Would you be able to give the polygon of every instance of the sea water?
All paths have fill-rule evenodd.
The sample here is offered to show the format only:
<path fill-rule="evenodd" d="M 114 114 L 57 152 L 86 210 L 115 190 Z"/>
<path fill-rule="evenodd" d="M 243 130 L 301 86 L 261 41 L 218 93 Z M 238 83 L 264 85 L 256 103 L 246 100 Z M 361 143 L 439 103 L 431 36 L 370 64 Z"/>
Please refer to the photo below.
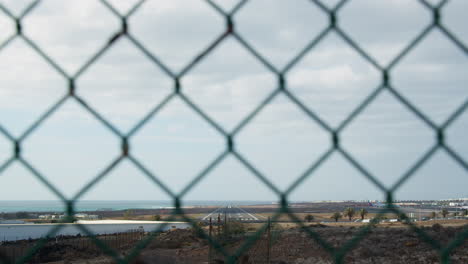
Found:
<path fill-rule="evenodd" d="M 108 211 L 132 209 L 156 209 L 171 208 L 174 206 L 172 201 L 120 201 L 112 200 L 107 201 L 101 200 L 102 201 L 94 200 L 85 200 L 81 201 L 77 201 L 75 205 L 75 211 L 79 212 L 82 211 Z M 63 202 L 57 201 L 43 201 L 39 200 L 29 201 L 10 201 L 0 200 L 0 213 L 23 212 L 65 212 L 65 206 Z M 271 204 L 271 202 L 259 201 L 183 201 L 182 206 L 212 206 L 239 205 Z"/>

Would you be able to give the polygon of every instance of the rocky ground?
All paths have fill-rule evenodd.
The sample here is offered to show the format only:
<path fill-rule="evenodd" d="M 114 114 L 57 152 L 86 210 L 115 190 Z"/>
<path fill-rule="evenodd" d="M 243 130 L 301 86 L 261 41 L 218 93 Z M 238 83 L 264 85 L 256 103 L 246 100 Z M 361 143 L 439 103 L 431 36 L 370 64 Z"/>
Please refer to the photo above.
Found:
<path fill-rule="evenodd" d="M 415 232 L 403 227 L 375 227 L 370 233 L 344 256 L 345 263 L 440 263 L 438 252 L 430 245 L 422 241 Z M 239 258 L 238 263 L 267 263 L 268 253 L 270 251 L 270 263 L 333 263 L 333 259 L 327 251 L 303 231 L 297 228 L 274 230 L 269 236 L 273 246 L 268 250 L 268 239 L 267 235 L 262 236 L 250 249 Z M 190 230 L 173 230 L 159 234 L 133 263 L 208 263 L 208 256 L 210 248 L 206 240 L 200 238 Z M 39 263 L 113 263 L 112 259 L 103 255 L 99 249 L 93 246 L 76 243 L 52 243 L 40 250 L 32 262 Z M 356 227 L 348 227 L 312 225 L 311 229 L 333 247 L 340 247 L 344 245 L 358 233 L 360 229 Z M 444 248 L 460 233 L 467 230 L 468 226 L 452 227 L 446 227 L 436 224 L 429 227 L 422 227 L 428 236 L 434 239 Z M 468 242 L 466 238 L 451 254 L 452 263 L 468 263 Z M 235 252 L 245 241 L 245 237 L 238 236 L 221 242 L 228 252 Z M 130 240 L 126 243 L 120 242 L 114 246 L 124 257 L 137 242 Z M 222 256 L 212 248 L 212 263 L 223 263 Z"/>

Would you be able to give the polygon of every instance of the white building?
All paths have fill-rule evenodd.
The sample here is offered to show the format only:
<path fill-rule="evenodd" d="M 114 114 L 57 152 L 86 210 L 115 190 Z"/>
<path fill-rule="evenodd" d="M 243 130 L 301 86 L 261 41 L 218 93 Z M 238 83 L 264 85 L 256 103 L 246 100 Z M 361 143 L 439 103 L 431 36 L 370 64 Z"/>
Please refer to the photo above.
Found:
<path fill-rule="evenodd" d="M 80 213 L 76 214 L 73 216 L 78 219 L 86 219 L 88 216 L 88 214 Z"/>
<path fill-rule="evenodd" d="M 76 219 L 81 220 L 98 220 L 99 218 L 99 216 L 97 215 L 90 215 L 83 213 L 79 213 L 74 215 Z"/>
<path fill-rule="evenodd" d="M 39 215 L 39 219 L 45 220 L 50 219 L 51 219 L 51 215 L 49 214 L 45 214 L 47 215 Z"/>

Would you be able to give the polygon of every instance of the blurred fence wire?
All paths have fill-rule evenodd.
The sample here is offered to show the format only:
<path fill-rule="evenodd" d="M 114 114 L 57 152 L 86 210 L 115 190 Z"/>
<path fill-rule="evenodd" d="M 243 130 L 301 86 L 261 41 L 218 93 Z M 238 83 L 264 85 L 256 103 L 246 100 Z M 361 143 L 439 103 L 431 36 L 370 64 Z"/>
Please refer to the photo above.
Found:
<path fill-rule="evenodd" d="M 335 248 L 310 229 L 288 209 L 288 196 L 294 190 L 334 153 L 338 153 L 353 166 L 385 195 L 387 204 L 386 211 L 401 214 L 400 209 L 392 205 L 394 192 L 400 187 L 424 164 L 438 151 L 443 151 L 468 172 L 468 162 L 445 142 L 445 130 L 468 108 L 468 100 L 459 106 L 441 125 L 435 123 L 395 88 L 392 83 L 392 69 L 420 43 L 431 31 L 439 31 L 457 48 L 468 56 L 467 46 L 448 28 L 442 22 L 442 10 L 449 1 L 442 1 L 434 5 L 425 0 L 420 0 L 421 8 L 432 14 L 431 22 L 424 28 L 386 65 L 382 65 L 354 40 L 340 25 L 340 12 L 350 1 L 341 0 L 331 9 L 319 0 L 311 0 L 309 5 L 316 5 L 329 19 L 328 25 L 315 36 L 311 36 L 308 44 L 282 68 L 278 68 L 252 46 L 236 29 L 234 18 L 249 1 L 241 0 L 230 11 L 226 11 L 212 0 L 206 0 L 207 4 L 225 20 L 225 27 L 222 33 L 177 73 L 172 70 L 142 43 L 135 38 L 130 29 L 129 18 L 139 9 L 144 7 L 144 1 L 139 1 L 123 15 L 111 4 L 105 0 L 100 0 L 107 10 L 120 20 L 120 30 L 111 35 L 106 43 L 101 47 L 73 74 L 68 73 L 31 38 L 23 32 L 22 22 L 42 1 L 33 1 L 18 15 L 14 15 L 7 6 L 0 4 L 0 14 L 11 20 L 14 24 L 15 29 L 13 34 L 0 44 L 0 53 L 15 39 L 21 39 L 44 60 L 68 81 L 68 93 L 53 104 L 18 137 L 10 133 L 8 129 L 0 124 L 0 132 L 13 144 L 13 151 L 10 158 L 0 165 L 0 174 L 13 163 L 18 163 L 28 170 L 53 193 L 62 200 L 66 208 L 67 218 L 65 222 L 72 220 L 75 213 L 75 202 L 91 189 L 125 159 L 134 165 L 173 199 L 174 210 L 173 217 L 181 216 L 194 225 L 208 241 L 217 252 L 225 257 L 229 263 L 233 263 L 259 239 L 268 228 L 267 224 L 251 235 L 235 253 L 228 253 L 219 242 L 212 238 L 189 218 L 185 216 L 181 206 L 181 199 L 211 171 L 230 156 L 236 159 L 257 178 L 277 195 L 281 206 L 272 221 L 280 215 L 287 215 L 303 228 L 305 232 L 331 255 L 336 263 L 342 263 L 346 254 L 360 242 L 373 227 L 377 220 L 362 228 L 355 237 L 339 248 Z M 95 178 L 82 187 L 74 197 L 67 197 L 47 179 L 47 172 L 43 173 L 34 167 L 22 154 L 24 142 L 32 134 L 55 112 L 68 100 L 74 100 L 120 140 L 121 144 L 121 152 L 119 157 L 111 162 L 104 170 L 97 172 Z M 159 103 L 131 129 L 126 133 L 122 132 L 75 92 L 81 75 L 121 38 L 126 38 L 138 49 L 145 54 L 147 59 L 161 69 L 172 80 L 173 86 L 172 92 Z M 286 190 L 282 191 L 270 181 L 268 176 L 261 173 L 256 166 L 236 150 L 236 137 L 252 120 L 267 105 L 280 94 L 288 98 L 289 102 L 296 105 L 315 123 L 329 133 L 331 146 L 326 152 L 309 166 Z M 171 101 L 178 97 L 192 110 L 225 138 L 225 150 L 202 170 L 180 193 L 173 192 L 157 175 L 147 168 L 132 154 L 130 140 L 134 134 Z M 340 145 L 340 135 L 357 116 L 383 91 L 387 91 L 427 126 L 434 134 L 436 141 L 399 179 L 394 185 L 388 188 Z M 315 48 L 326 36 L 333 32 L 338 36 L 368 63 L 381 73 L 381 83 L 336 127 L 330 125 L 315 112 L 303 103 L 302 98 L 288 89 L 287 75 L 303 57 Z M 276 76 L 276 88 L 232 130 L 228 131 L 213 119 L 185 94 L 181 81 L 189 72 L 218 46 L 229 38 L 237 42 L 259 61 L 269 71 Z M 445 246 L 434 240 L 405 217 L 403 217 L 410 228 L 424 241 L 440 253 L 441 262 L 450 263 L 450 253 L 468 238 L 468 230 L 459 233 L 453 241 Z M 89 235 L 94 243 L 106 254 L 110 256 L 118 263 L 130 263 L 151 241 L 154 236 L 149 236 L 138 243 L 131 253 L 123 257 L 83 225 L 78 225 L 83 233 Z M 17 263 L 24 263 L 32 260 L 35 254 L 46 244 L 48 240 L 40 240 L 19 259 Z M 52 236 L 62 228 L 61 223 L 51 230 L 48 236 Z"/>

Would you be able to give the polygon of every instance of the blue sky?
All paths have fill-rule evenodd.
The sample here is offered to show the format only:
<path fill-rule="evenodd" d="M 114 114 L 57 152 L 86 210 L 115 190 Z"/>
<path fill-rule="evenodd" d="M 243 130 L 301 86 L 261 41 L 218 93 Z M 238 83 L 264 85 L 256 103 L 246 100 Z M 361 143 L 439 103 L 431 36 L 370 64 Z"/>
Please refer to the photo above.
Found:
<path fill-rule="evenodd" d="M 23 156 L 69 198 L 120 155 L 120 140 L 73 100 L 69 100 L 23 142 Z M 172 91 L 173 81 L 129 41 L 124 38 L 119 40 L 77 79 L 77 94 L 124 134 Z M 235 136 L 236 149 L 281 190 L 285 190 L 331 146 L 331 136 L 281 93 Z M 330 33 L 287 73 L 286 82 L 289 89 L 332 128 L 337 127 L 381 82 L 381 74 L 335 33 Z M 176 194 L 225 149 L 224 138 L 180 99 L 176 97 L 131 138 L 131 153 Z M 342 146 L 387 187 L 395 183 L 435 142 L 435 133 L 388 92 L 384 91 L 340 133 Z M 224 41 L 181 79 L 183 93 L 226 131 L 230 131 L 276 88 L 276 77 L 231 36 Z M 390 72 L 392 86 L 436 124 L 442 124 L 468 97 L 468 56 L 437 30 L 433 31 Z M 70 75 L 75 72 L 120 28 L 119 20 L 99 1 L 43 1 L 23 21 L 24 32 Z M 129 31 L 174 72 L 178 72 L 224 30 L 224 19 L 203 1 L 147 1 L 129 20 Z M 18 136 L 67 91 L 67 81 L 18 37 L 0 51 L 0 125 L 14 136 Z M 277 68 L 281 68 L 305 47 L 328 23 L 328 18 L 310 1 L 264 1 L 249 1 L 234 17 L 237 32 Z M 384 1 L 357 1 L 347 3 L 338 14 L 340 27 L 382 65 L 387 65 L 431 20 L 431 13 L 417 1 L 406 0 Z M 382 192 L 361 174 L 339 153 L 335 153 L 290 195 L 291 200 L 313 200 L 384 199 Z M 277 200 L 276 196 L 231 154 L 187 194 L 183 199 L 198 200 Z M 396 192 L 395 199 L 437 199 L 467 197 L 468 172 L 440 150 Z M 125 160 L 83 197 L 82 199 L 161 200 L 170 198 L 129 162 Z M 57 199 L 33 175 L 16 162 L 0 174 L 0 200 Z M 468 43 L 468 30 L 465 26 L 467 1 L 457 0 L 448 3 L 442 10 L 442 21 L 463 43 Z M 447 130 L 447 144 L 468 161 L 468 144 L 466 140 L 468 113 L 464 113 Z M 14 33 L 14 26 L 6 16 L 0 15 L 0 43 Z M 12 144 L 0 134 L 0 165 L 12 155 Z M 1 1 L 15 14 L 19 14 L 29 1 Z M 124 14 L 136 1 L 108 1 Z M 228 9 L 237 1 L 223 1 L 220 5 Z M 322 1 L 331 6 L 337 1 Z"/>

